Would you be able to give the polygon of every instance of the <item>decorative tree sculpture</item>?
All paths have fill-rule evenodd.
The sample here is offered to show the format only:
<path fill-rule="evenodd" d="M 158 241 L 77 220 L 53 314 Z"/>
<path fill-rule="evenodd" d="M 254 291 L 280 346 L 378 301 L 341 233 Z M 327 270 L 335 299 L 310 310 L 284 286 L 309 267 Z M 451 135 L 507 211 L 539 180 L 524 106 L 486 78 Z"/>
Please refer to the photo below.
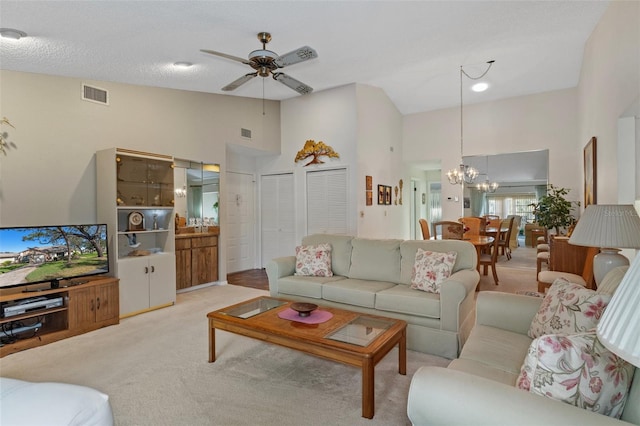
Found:
<path fill-rule="evenodd" d="M 316 143 L 314 140 L 307 140 L 302 150 L 298 151 L 295 158 L 295 162 L 303 161 L 310 157 L 313 157 L 311 161 L 304 165 L 305 167 L 311 164 L 323 164 L 324 162 L 318 157 L 323 156 L 327 156 L 331 158 L 339 158 L 339 154 L 334 151 L 332 147 L 325 144 L 324 142 L 320 141 Z"/>

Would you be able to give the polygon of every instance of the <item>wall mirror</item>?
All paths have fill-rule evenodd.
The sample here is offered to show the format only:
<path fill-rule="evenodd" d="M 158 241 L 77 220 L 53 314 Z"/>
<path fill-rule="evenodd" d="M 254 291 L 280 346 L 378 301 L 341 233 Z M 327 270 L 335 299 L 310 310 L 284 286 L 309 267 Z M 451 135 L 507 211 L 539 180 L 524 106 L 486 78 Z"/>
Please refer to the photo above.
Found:
<path fill-rule="evenodd" d="M 512 214 L 523 216 L 523 223 L 533 221 L 533 217 L 531 203 L 536 203 L 540 196 L 546 193 L 548 178 L 549 151 L 545 150 L 487 155 L 464 156 L 463 162 L 477 169 L 479 174 L 474 184 L 465 185 L 463 209 L 463 216 L 481 216 L 487 214 L 496 214 L 502 217 Z M 478 184 L 486 181 L 499 183 L 494 193 L 478 189 Z"/>
<path fill-rule="evenodd" d="M 220 168 L 218 164 L 179 159 L 175 159 L 174 177 L 175 187 L 175 211 L 181 218 L 185 218 L 186 226 L 199 220 L 205 223 L 219 225 L 219 193 L 220 183 L 219 178 Z"/>

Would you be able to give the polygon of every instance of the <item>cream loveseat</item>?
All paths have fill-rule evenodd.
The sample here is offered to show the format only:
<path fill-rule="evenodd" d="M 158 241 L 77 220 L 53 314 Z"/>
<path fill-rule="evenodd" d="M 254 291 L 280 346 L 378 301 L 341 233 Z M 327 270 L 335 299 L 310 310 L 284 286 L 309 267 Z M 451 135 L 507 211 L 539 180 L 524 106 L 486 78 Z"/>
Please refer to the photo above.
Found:
<path fill-rule="evenodd" d="M 459 359 L 452 361 L 448 368 L 422 367 L 414 374 L 409 392 L 407 413 L 414 426 L 431 425 L 591 425 L 596 426 L 630 424 L 640 425 L 640 369 L 636 368 L 633 381 L 621 420 L 606 416 L 516 388 L 515 384 L 532 339 L 527 336 L 530 325 L 540 306 L 543 298 L 496 292 L 482 292 L 478 295 L 476 323 L 463 349 Z M 614 291 L 627 268 L 613 270 L 605 279 Z"/>
<path fill-rule="evenodd" d="M 331 267 L 334 275 L 330 277 L 300 276 L 294 275 L 296 256 L 276 258 L 269 262 L 266 267 L 271 296 L 285 299 L 315 303 L 321 306 L 332 306 L 354 311 L 401 319 L 407 322 L 407 348 L 449 358 L 456 358 L 463 345 L 463 336 L 467 335 L 473 324 L 474 293 L 479 281 L 479 275 L 476 270 L 477 258 L 475 247 L 468 242 L 456 240 L 398 240 L 394 239 L 378 240 L 336 235 L 317 234 L 302 238 L 302 245 L 314 245 L 326 243 L 331 245 Z M 440 295 L 410 288 L 413 265 L 418 248 L 438 252 L 457 251 L 457 257 L 450 277 L 442 283 Z"/>

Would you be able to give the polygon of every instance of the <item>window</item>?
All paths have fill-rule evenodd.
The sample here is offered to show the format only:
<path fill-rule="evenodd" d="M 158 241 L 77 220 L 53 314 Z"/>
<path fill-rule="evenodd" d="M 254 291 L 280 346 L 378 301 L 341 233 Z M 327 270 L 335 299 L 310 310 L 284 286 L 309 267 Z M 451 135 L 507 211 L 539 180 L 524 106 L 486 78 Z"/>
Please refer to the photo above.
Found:
<path fill-rule="evenodd" d="M 522 217 L 522 223 L 530 222 L 534 221 L 533 208 L 531 205 L 537 203 L 537 198 L 535 194 L 511 194 L 498 196 L 490 195 L 487 196 L 488 204 L 488 214 L 495 214 L 504 218 L 510 215 L 517 215 Z"/>

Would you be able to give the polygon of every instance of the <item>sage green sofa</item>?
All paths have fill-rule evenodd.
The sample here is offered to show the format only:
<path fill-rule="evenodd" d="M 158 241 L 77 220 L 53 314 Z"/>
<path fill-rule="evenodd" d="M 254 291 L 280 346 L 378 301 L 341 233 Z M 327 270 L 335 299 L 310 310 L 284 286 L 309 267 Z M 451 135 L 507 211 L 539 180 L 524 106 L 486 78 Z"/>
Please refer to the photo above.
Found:
<path fill-rule="evenodd" d="M 413 426 L 440 425 L 588 425 L 595 426 L 633 424 L 640 425 L 640 368 L 635 369 L 634 377 L 621 420 L 606 416 L 516 388 L 515 385 L 532 339 L 527 334 L 532 320 L 538 311 L 543 298 L 497 292 L 480 292 L 477 299 L 476 323 L 458 359 L 452 361 L 447 368 L 435 367 L 422 367 L 414 374 L 409 391 L 407 412 Z M 608 274 L 598 290 L 608 287 L 614 291 L 628 267 L 618 267 Z"/>
<path fill-rule="evenodd" d="M 476 250 L 470 242 L 456 240 L 427 240 L 367 239 L 341 235 L 315 234 L 303 238 L 302 245 L 330 244 L 332 248 L 332 277 L 299 276 L 295 275 L 296 256 L 281 257 L 269 261 L 266 267 L 271 296 L 291 300 L 309 302 L 324 306 L 336 307 L 353 311 L 401 319 L 407 322 L 407 348 L 452 359 L 457 357 L 464 343 L 464 339 L 473 325 L 474 295 L 479 279 Z M 441 292 L 437 294 L 411 289 L 411 276 L 417 248 L 438 252 L 456 251 L 457 256 L 451 276 L 441 284 Z"/>

